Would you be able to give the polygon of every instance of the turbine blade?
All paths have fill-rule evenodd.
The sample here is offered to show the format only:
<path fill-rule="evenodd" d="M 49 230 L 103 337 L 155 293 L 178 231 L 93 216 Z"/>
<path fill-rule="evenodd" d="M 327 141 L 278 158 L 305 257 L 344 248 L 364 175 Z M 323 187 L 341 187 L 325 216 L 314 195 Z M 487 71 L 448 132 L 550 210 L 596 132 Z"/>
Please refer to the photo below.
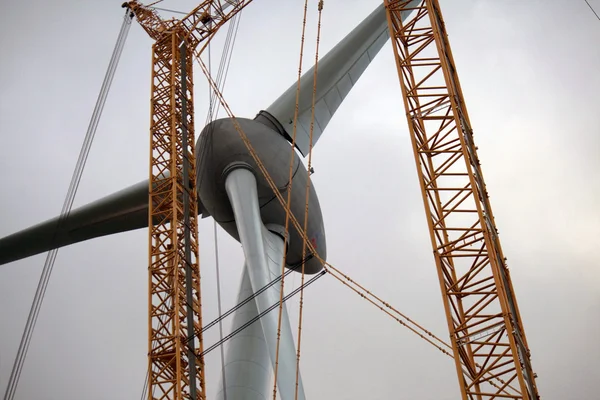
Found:
<path fill-rule="evenodd" d="M 389 38 L 389 33 L 385 8 L 382 3 L 352 31 L 318 62 L 317 86 L 315 104 L 315 118 L 313 134 L 313 146 L 317 143 L 327 125 L 354 85 Z M 309 150 L 309 138 L 312 102 L 314 66 L 301 76 L 296 145 L 299 151 L 306 157 Z M 296 101 L 297 84 L 295 81 L 266 111 L 277 119 L 290 139 L 293 135 L 293 123 Z M 407 12 L 402 19 L 406 18 L 411 12 Z M 419 0 L 414 0 L 411 5 L 415 5 Z"/>
<path fill-rule="evenodd" d="M 142 228 L 148 226 L 148 181 L 142 181 L 125 189 L 74 210 L 62 222 L 61 227 L 57 230 L 59 218 L 57 217 L 0 239 L 0 265 L 4 264 L 61 247 L 98 237 Z"/>
<path fill-rule="evenodd" d="M 148 179 L 72 211 L 62 222 L 57 231 L 59 216 L 0 239 L 0 265 L 12 262 L 54 249 L 95 238 L 148 227 L 148 200 L 149 196 L 148 187 Z M 198 211 L 203 219 L 209 215 L 204 211 L 204 207 L 198 197 Z"/>

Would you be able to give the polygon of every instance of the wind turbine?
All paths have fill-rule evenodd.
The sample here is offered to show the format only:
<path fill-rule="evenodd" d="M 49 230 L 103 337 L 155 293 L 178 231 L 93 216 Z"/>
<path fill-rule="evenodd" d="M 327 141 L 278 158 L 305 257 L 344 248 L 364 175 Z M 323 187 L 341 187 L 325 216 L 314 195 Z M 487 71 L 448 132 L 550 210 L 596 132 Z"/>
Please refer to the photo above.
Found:
<path fill-rule="evenodd" d="M 202 219 L 211 216 L 226 231 L 242 244 L 245 260 L 238 296 L 240 301 L 261 289 L 281 274 L 280 263 L 285 252 L 287 268 L 304 263 L 305 274 L 316 274 L 324 267 L 317 258 L 302 259 L 303 241 L 297 230 L 290 229 L 284 246 L 286 210 L 274 199 L 274 195 L 242 141 L 231 118 L 214 120 L 203 129 L 196 144 L 198 209 Z M 0 265 L 57 248 L 99 237 L 147 227 L 148 219 L 148 184 L 146 180 L 72 211 L 57 229 L 58 217 L 0 239 Z M 357 81 L 389 38 L 386 11 L 382 3 L 319 61 L 316 89 L 315 116 L 312 146 L 316 144 L 334 115 Z M 292 182 L 288 182 L 289 158 L 296 101 L 296 82 L 265 110 L 260 110 L 254 119 L 236 118 L 278 188 L 283 191 L 291 184 L 290 212 L 298 219 L 304 215 L 305 189 L 309 173 L 298 157 L 294 159 Z M 262 316 L 259 324 L 251 325 L 229 342 L 225 365 L 225 389 L 228 399 L 263 399 L 267 397 L 271 368 L 275 366 L 278 317 L 274 312 Z M 284 304 L 277 382 L 281 399 L 295 398 L 295 347 L 287 312 Z M 306 157 L 310 146 L 310 131 L 314 66 L 301 77 L 296 141 L 296 150 Z M 309 206 L 307 236 L 319 253 L 321 259 L 326 261 L 326 239 L 321 210 L 315 188 L 311 183 L 309 187 Z M 274 285 L 235 312 L 232 330 L 238 328 L 280 300 L 279 285 Z M 305 399 L 303 385 L 300 378 L 298 399 Z M 216 398 L 225 398 L 222 389 Z"/>

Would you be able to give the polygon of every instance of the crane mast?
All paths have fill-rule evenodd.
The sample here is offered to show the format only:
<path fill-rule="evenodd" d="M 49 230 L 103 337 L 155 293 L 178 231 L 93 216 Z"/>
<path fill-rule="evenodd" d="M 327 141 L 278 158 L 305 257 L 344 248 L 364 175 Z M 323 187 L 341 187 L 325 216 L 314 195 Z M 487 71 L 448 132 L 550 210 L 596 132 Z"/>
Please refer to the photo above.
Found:
<path fill-rule="evenodd" d="M 473 138 L 473 133 L 455 66 L 438 0 L 385 0 L 390 32 L 425 209 L 461 391 L 462 399 L 482 399 L 505 398 L 531 400 L 539 398 L 530 360 L 530 354 L 509 273 L 501 247 Z M 414 11 L 403 23 L 400 13 L 409 9 Z"/>
<path fill-rule="evenodd" d="M 203 2 L 182 19 L 163 20 L 153 9 L 134 1 L 124 4 L 136 17 L 139 23 L 155 42 L 152 49 L 151 112 L 150 131 L 149 228 L 149 261 L 148 276 L 149 282 L 148 399 L 205 399 L 205 368 L 201 354 L 203 349 L 197 216 L 198 210 L 196 179 L 193 90 L 193 57 L 200 54 L 219 27 L 247 5 L 252 0 L 232 1 L 207 0 Z"/>

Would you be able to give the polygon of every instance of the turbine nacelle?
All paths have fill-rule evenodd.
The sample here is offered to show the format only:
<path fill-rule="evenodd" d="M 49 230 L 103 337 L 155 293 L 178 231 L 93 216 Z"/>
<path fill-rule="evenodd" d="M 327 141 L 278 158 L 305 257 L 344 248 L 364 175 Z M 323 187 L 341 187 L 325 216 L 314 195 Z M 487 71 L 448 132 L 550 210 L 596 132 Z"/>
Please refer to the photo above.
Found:
<path fill-rule="evenodd" d="M 219 225 L 239 242 L 239 237 L 233 211 L 225 189 L 226 176 L 234 167 L 243 167 L 252 171 L 256 179 L 261 220 L 265 225 L 286 226 L 286 209 L 281 205 L 241 139 L 230 117 L 211 122 L 203 129 L 196 144 L 197 170 L 196 180 L 203 216 L 211 215 Z M 240 117 L 236 119 L 281 194 L 286 200 L 289 183 L 290 156 L 293 150 L 287 139 L 266 118 L 262 112 L 255 120 Z M 302 225 L 304 217 L 308 171 L 301 161 L 299 155 L 295 153 L 292 168 L 290 211 Z M 316 191 L 311 181 L 309 185 L 309 204 L 307 236 L 323 260 L 326 258 L 326 242 L 322 215 Z M 289 236 L 286 259 L 286 265 L 293 266 L 301 264 L 303 257 L 303 239 L 289 221 Z M 305 273 L 312 274 L 319 272 L 323 266 L 316 258 L 310 258 L 305 263 Z M 306 256 L 311 253 L 306 248 Z"/>

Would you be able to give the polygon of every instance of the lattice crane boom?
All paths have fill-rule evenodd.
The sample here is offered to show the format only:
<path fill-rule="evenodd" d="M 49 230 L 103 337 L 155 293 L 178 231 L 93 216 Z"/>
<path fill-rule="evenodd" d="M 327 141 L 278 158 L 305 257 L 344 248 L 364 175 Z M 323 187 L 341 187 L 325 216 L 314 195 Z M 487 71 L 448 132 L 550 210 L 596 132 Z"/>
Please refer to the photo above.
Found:
<path fill-rule="evenodd" d="M 439 5 L 437 0 L 385 0 L 390 31 L 418 173 L 456 366 L 463 399 L 491 399 L 496 398 L 539 399 L 526 339 L 509 273 L 501 247 L 473 138 L 473 134 Z M 400 13 L 409 9 L 413 10 L 411 17 L 403 22 Z M 498 378 L 504 385 L 495 387 L 489 383 L 491 378 Z"/>
<path fill-rule="evenodd" d="M 149 290 L 148 399 L 205 399 L 205 370 L 202 355 L 203 349 L 197 216 L 198 210 L 194 148 L 193 62 L 220 27 L 252 0 L 231 1 L 205 0 L 181 20 L 163 20 L 154 9 L 135 1 L 123 4 L 136 16 L 139 23 L 154 41 L 152 60 L 152 88 L 150 134 L 149 223 Z"/>

